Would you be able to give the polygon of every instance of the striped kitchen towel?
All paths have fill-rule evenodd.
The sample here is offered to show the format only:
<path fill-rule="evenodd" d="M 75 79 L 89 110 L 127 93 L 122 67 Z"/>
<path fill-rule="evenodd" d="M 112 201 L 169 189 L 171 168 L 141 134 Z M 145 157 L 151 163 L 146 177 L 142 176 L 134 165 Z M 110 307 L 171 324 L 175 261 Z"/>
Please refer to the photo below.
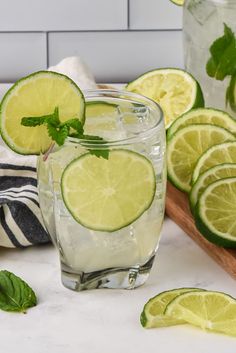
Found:
<path fill-rule="evenodd" d="M 5 146 L 0 146 L 0 246 L 7 247 L 24 247 L 36 244 L 45 243 L 50 241 L 49 236 L 45 228 L 39 206 L 37 184 L 36 163 L 36 156 L 21 156 L 9 150 Z"/>

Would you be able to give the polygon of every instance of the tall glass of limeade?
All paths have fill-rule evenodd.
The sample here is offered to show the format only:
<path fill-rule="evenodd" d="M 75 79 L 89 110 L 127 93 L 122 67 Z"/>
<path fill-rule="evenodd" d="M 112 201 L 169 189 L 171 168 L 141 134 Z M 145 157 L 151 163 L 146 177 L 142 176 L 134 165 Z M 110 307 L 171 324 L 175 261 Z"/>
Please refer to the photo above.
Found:
<path fill-rule="evenodd" d="M 218 78 L 210 77 L 207 72 L 206 67 L 208 62 L 211 57 L 210 48 L 215 41 L 224 35 L 224 30 L 225 24 L 236 35 L 236 0 L 186 0 L 184 5 L 183 24 L 185 64 L 186 70 L 192 74 L 199 82 L 203 90 L 206 106 L 213 107 L 228 111 L 232 115 L 236 118 L 236 73 L 224 76 L 229 68 L 229 60 L 233 60 L 236 64 L 236 54 L 232 47 L 235 47 L 232 36 L 226 37 L 220 42 L 214 52 L 213 59 L 215 63 L 209 63 L 209 72 Z M 214 68 L 211 64 L 216 65 Z"/>
<path fill-rule="evenodd" d="M 142 96 L 125 92 L 105 90 L 86 91 L 86 121 L 84 127 L 86 134 L 103 137 L 103 141 L 68 138 L 62 147 L 54 147 L 47 153 L 39 157 L 38 164 L 39 192 L 40 203 L 45 223 L 60 256 L 62 283 L 68 288 L 78 291 L 95 288 L 123 288 L 130 289 L 142 285 L 148 278 L 158 246 L 164 213 L 166 181 L 165 140 L 165 129 L 162 111 L 156 103 Z"/>

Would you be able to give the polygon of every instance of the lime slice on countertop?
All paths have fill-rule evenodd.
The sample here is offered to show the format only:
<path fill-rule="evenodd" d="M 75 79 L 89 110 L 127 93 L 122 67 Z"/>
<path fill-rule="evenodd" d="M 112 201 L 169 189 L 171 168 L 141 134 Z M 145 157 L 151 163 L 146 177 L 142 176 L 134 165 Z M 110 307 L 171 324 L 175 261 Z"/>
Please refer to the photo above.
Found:
<path fill-rule="evenodd" d="M 21 79 L 15 83 L 9 91 L 5 95 L 1 103 L 0 110 L 0 126 L 2 138 L 11 149 L 20 154 L 38 154 L 47 150 L 51 143 L 51 139 L 48 134 L 46 126 L 38 126 L 33 129 L 21 125 L 21 120 L 23 117 L 42 116 L 48 115 L 53 113 L 58 106 L 60 119 L 62 122 L 71 118 L 77 118 L 84 123 L 84 116 L 85 104 L 83 95 L 79 88 L 71 79 L 64 75 L 48 71 L 39 71 Z"/>
<path fill-rule="evenodd" d="M 195 183 L 192 187 L 189 197 L 191 209 L 193 213 L 196 205 L 202 193 L 207 186 L 211 184 L 215 181 L 224 178 L 232 177 L 236 177 L 236 164 L 225 163 L 223 164 L 217 165 L 209 169 L 200 175 L 196 182 Z"/>
<path fill-rule="evenodd" d="M 168 128 L 173 121 L 181 115 L 193 108 L 204 106 L 204 98 L 199 83 L 189 74 L 185 71 L 179 69 L 169 68 L 164 69 L 157 69 L 146 73 L 142 75 L 135 80 L 131 82 L 126 86 L 126 90 L 144 95 L 158 103 L 161 107 L 164 113 L 166 128 Z"/>
<path fill-rule="evenodd" d="M 236 163 L 236 141 L 234 142 L 227 142 L 223 143 L 213 146 L 206 151 L 198 160 L 193 172 L 192 179 L 192 184 L 194 184 L 202 173 L 211 168 L 214 166 L 225 163 Z"/>
<path fill-rule="evenodd" d="M 155 195 L 156 183 L 155 174 L 152 163 L 144 156 L 132 151 L 123 149 L 110 150 L 108 159 L 100 158 L 90 154 L 85 154 L 71 162 L 65 169 L 62 176 L 61 189 L 64 202 L 67 208 L 77 222 L 90 229 L 111 232 L 129 225 L 141 216 L 151 205 Z"/>
<path fill-rule="evenodd" d="M 167 134 L 168 138 L 171 138 L 176 131 L 188 125 L 193 124 L 210 124 L 222 127 L 228 130 L 232 133 L 236 135 L 236 121 L 228 114 L 222 111 L 214 109 L 208 108 L 197 108 L 199 109 L 194 109 L 186 113 L 174 121 L 172 125 L 169 128 Z"/>
<path fill-rule="evenodd" d="M 179 295 L 186 292 L 200 290 L 196 288 L 179 288 L 163 292 L 150 299 L 145 305 L 142 312 L 140 317 L 140 321 L 143 327 L 148 328 L 152 328 L 163 327 L 181 324 L 185 323 L 184 321 L 176 318 L 173 318 L 167 315 L 164 315 L 164 312 L 168 304 L 175 298 Z"/>
<path fill-rule="evenodd" d="M 236 300 L 232 297 L 224 293 L 211 291 L 197 291 L 195 292 L 190 292 L 182 294 L 173 299 L 167 307 L 166 306 L 165 314 L 170 316 L 174 319 L 184 320 L 190 324 L 200 327 L 202 329 L 210 331 L 223 333 L 229 335 L 236 336 Z"/>
<path fill-rule="evenodd" d="M 225 247 L 236 247 L 236 177 L 228 178 L 218 180 L 209 185 L 203 192 L 199 199 L 195 213 L 195 219 L 196 225 L 202 235 L 214 244 Z"/>
<path fill-rule="evenodd" d="M 207 124 L 196 124 L 187 126 L 177 131 L 167 142 L 167 162 L 168 176 L 171 182 L 179 189 L 188 193 L 191 189 L 191 179 L 194 168 L 199 158 L 209 147 L 226 141 L 235 140 L 235 136 L 228 131 L 220 127 Z"/>

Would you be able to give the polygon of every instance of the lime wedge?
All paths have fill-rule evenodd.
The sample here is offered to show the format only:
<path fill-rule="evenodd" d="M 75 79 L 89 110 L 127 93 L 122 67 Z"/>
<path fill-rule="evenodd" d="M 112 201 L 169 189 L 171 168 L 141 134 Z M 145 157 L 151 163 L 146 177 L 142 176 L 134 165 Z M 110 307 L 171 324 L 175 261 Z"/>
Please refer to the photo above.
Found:
<path fill-rule="evenodd" d="M 200 174 L 201 174 L 214 166 L 225 163 L 236 163 L 236 141 L 234 142 L 228 142 L 214 146 L 213 146 L 202 155 L 199 159 L 194 169 L 192 179 L 192 184 L 194 184 L 197 180 Z"/>
<path fill-rule="evenodd" d="M 226 164 L 217 165 L 209 169 L 200 175 L 199 177 L 195 183 L 192 187 L 189 197 L 191 209 L 194 214 L 194 209 L 202 193 L 207 186 L 211 184 L 215 181 L 224 178 L 232 177 L 236 177 L 236 164 L 224 163 Z"/>
<path fill-rule="evenodd" d="M 231 116 L 226 113 L 222 111 L 208 108 L 197 108 L 199 109 L 194 109 L 186 113 L 174 121 L 168 130 L 168 139 L 179 129 L 191 124 L 210 124 L 222 127 L 228 130 L 236 136 L 236 122 Z"/>
<path fill-rule="evenodd" d="M 236 300 L 232 297 L 223 293 L 211 291 L 198 291 L 196 292 L 190 292 L 182 294 L 175 298 L 167 307 L 165 311 L 165 314 L 177 319 L 183 320 L 202 329 L 226 334 L 234 336 L 236 335 Z"/>
<path fill-rule="evenodd" d="M 144 74 L 136 79 L 135 81 L 129 83 L 126 88 L 127 90 L 144 95 L 158 103 L 161 107 L 164 113 L 166 127 L 167 129 L 175 119 L 189 110 L 196 107 L 204 107 L 204 102 L 203 95 L 199 84 L 192 76 L 183 70 L 170 68 L 168 69 L 157 69 Z"/>
<path fill-rule="evenodd" d="M 170 0 L 171 2 L 179 6 L 183 6 L 185 1 L 186 0 Z"/>
<path fill-rule="evenodd" d="M 199 199 L 195 214 L 196 225 L 202 235 L 215 244 L 225 247 L 236 247 L 236 177 L 231 178 L 227 178 L 215 181 L 205 189 Z"/>
<path fill-rule="evenodd" d="M 175 298 L 179 295 L 191 291 L 196 291 L 200 289 L 194 288 L 179 288 L 177 289 L 171 290 L 163 292 L 150 299 L 145 305 L 142 312 L 140 317 L 140 321 L 143 327 L 148 328 L 164 327 L 186 323 L 184 321 L 176 318 L 173 318 L 167 315 L 164 315 L 164 312 L 168 304 Z"/>
<path fill-rule="evenodd" d="M 129 225 L 142 215 L 150 206 L 154 198 L 156 185 L 155 178 L 155 173 L 151 162 L 144 156 L 129 150 L 121 149 L 109 151 L 109 159 L 99 158 L 90 154 L 85 154 L 71 162 L 63 172 L 61 189 L 65 205 L 76 221 L 90 229 L 111 232 Z"/>
<path fill-rule="evenodd" d="M 217 126 L 206 124 L 196 124 L 187 126 L 179 130 L 168 140 L 167 157 L 168 176 L 172 183 L 179 189 L 188 193 L 191 189 L 191 179 L 194 168 L 199 158 L 202 154 L 205 151 L 210 147 L 225 141 L 235 140 L 234 135 L 222 128 Z"/>
<path fill-rule="evenodd" d="M 51 140 L 48 134 L 45 126 L 34 127 L 34 129 L 21 125 L 21 119 L 24 117 L 33 117 L 48 115 L 54 112 L 55 107 L 59 108 L 60 121 L 64 121 L 70 118 L 77 118 L 83 122 L 85 105 L 83 95 L 78 86 L 70 79 L 66 76 L 54 72 L 44 71 L 40 71 L 21 79 L 7 92 L 2 101 L 0 108 L 0 127 L 2 137 L 11 149 L 20 154 L 38 154 L 42 151 L 46 151 L 51 144 Z"/>

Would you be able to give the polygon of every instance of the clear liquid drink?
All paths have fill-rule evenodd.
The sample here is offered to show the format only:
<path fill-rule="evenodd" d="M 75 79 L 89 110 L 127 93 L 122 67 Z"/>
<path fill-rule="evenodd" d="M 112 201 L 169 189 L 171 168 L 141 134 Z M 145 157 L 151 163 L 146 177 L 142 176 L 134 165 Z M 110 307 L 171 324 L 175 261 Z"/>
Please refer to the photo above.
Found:
<path fill-rule="evenodd" d="M 224 23 L 236 34 L 236 0 L 186 0 L 184 7 L 183 22 L 184 46 L 185 68 L 189 72 L 198 80 L 203 90 L 206 106 L 209 107 L 221 109 L 227 111 L 236 118 L 236 112 L 232 110 L 229 104 L 226 104 L 226 93 L 230 83 L 230 77 L 226 77 L 223 81 L 217 80 L 208 76 L 206 70 L 206 66 L 210 56 L 209 50 L 213 42 L 224 34 Z"/>
<path fill-rule="evenodd" d="M 47 157 L 40 156 L 38 166 L 40 204 L 43 214 L 45 223 L 54 243 L 59 251 L 61 261 L 62 281 L 66 287 L 76 290 L 105 287 L 112 288 L 134 288 L 144 283 L 148 277 L 158 246 L 164 213 L 166 178 L 165 147 L 165 134 L 164 121 L 159 107 L 153 102 L 143 97 L 125 92 L 96 91 L 88 93 L 85 98 L 87 103 L 98 104 L 99 112 L 96 108 L 85 121 L 85 132 L 100 136 L 106 140 L 105 149 L 114 150 L 125 150 L 137 153 L 152 163 L 155 174 L 156 189 L 151 205 L 134 221 L 114 231 L 101 231 L 92 229 L 83 225 L 74 218 L 65 204 L 62 193 L 61 182 L 61 177 L 65 169 L 69 164 L 92 149 L 98 147 L 70 137 L 62 147 L 56 147 Z M 137 182 L 128 180 L 127 184 Z"/>

